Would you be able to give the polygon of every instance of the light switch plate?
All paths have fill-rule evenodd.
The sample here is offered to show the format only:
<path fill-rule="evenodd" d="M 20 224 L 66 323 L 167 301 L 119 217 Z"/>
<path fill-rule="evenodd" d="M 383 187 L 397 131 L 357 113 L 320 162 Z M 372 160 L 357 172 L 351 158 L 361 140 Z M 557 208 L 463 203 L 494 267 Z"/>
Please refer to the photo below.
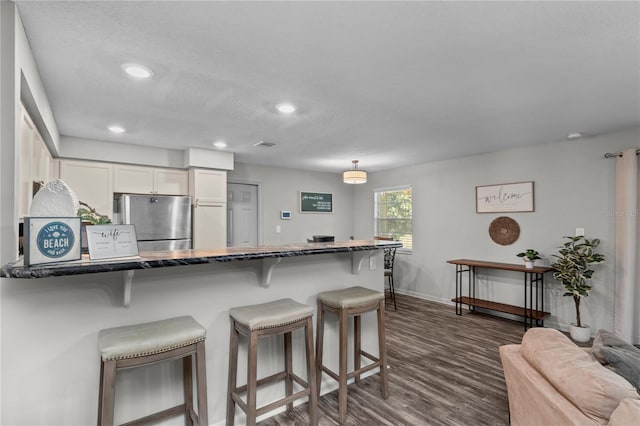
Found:
<path fill-rule="evenodd" d="M 585 229 L 583 228 L 576 228 L 575 232 L 575 236 L 585 236 Z"/>
<path fill-rule="evenodd" d="M 376 268 L 376 258 L 375 256 L 371 256 L 369 259 L 369 266 L 370 270 L 375 270 Z"/>

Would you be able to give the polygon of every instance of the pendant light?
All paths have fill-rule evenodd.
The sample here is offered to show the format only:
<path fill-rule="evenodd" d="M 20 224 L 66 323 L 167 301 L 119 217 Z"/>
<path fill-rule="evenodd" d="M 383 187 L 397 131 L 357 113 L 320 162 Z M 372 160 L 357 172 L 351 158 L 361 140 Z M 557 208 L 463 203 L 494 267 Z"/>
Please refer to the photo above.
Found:
<path fill-rule="evenodd" d="M 349 184 L 362 184 L 367 182 L 367 172 L 363 170 L 358 170 L 358 160 L 353 160 L 353 169 L 349 170 L 343 172 L 343 182 Z"/>

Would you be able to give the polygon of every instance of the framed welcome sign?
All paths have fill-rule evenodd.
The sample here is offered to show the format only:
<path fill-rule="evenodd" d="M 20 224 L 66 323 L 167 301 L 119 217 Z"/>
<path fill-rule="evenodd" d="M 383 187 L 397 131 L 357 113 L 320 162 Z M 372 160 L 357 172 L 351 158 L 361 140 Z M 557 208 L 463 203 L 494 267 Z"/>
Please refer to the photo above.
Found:
<path fill-rule="evenodd" d="M 480 186 L 476 186 L 476 213 L 482 213 L 511 212 L 534 212 L 534 181 L 528 182 L 522 182 L 501 184 Z"/>
<path fill-rule="evenodd" d="M 24 254 L 24 265 L 27 266 L 48 263 L 76 260 L 81 259 L 81 224 L 80 217 L 25 217 L 24 222 L 24 239 L 25 243 Z"/>

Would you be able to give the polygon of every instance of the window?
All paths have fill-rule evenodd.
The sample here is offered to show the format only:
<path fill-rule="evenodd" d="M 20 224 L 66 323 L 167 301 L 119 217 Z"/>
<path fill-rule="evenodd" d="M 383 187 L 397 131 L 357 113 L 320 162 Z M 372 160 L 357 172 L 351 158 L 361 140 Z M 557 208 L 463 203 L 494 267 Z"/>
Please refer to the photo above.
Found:
<path fill-rule="evenodd" d="M 401 241 L 403 245 L 402 251 L 412 251 L 412 188 L 409 186 L 402 187 L 386 188 L 375 190 L 375 227 L 374 231 L 376 236 Z"/>

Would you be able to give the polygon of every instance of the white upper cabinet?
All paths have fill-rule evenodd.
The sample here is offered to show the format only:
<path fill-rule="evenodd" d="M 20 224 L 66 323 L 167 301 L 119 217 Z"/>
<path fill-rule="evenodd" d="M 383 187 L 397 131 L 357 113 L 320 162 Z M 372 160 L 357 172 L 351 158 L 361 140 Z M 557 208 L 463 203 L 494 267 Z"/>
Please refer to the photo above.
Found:
<path fill-rule="evenodd" d="M 42 185 L 51 180 L 51 171 L 52 157 L 41 136 L 26 112 L 22 110 L 21 115 L 19 147 L 19 162 L 18 166 L 19 172 L 19 217 L 28 216 L 32 199 L 35 191 Z"/>
<path fill-rule="evenodd" d="M 116 164 L 114 171 L 114 192 L 121 193 L 153 194 L 174 195 L 184 195 L 188 193 L 188 172 L 185 170 L 156 168 L 150 167 Z"/>
<path fill-rule="evenodd" d="M 190 169 L 189 188 L 189 193 L 196 204 L 198 200 L 203 201 L 223 202 L 226 203 L 227 199 L 227 175 L 226 171 L 203 169 Z"/>
<path fill-rule="evenodd" d="M 59 177 L 76 193 L 78 200 L 87 204 L 96 210 L 99 214 L 106 215 L 113 219 L 113 164 L 88 161 L 60 160 L 60 164 Z"/>

